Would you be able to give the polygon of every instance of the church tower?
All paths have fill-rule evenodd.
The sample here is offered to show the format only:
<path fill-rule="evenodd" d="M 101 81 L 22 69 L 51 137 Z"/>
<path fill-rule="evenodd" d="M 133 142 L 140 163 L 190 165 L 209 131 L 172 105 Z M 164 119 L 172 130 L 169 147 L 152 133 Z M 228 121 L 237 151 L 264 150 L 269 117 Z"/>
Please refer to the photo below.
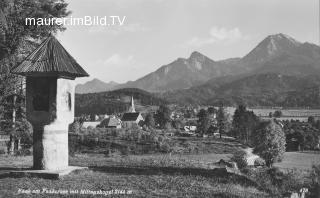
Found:
<path fill-rule="evenodd" d="M 130 112 L 134 113 L 135 111 L 136 113 L 135 109 L 133 95 L 131 98 L 131 105 Z"/>

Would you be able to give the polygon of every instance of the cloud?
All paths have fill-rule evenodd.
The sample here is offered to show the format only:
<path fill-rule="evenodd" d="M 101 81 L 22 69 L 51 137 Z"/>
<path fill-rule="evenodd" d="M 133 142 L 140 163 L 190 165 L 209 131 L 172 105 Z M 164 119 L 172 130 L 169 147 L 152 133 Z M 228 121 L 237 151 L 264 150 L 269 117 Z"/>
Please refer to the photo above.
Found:
<path fill-rule="evenodd" d="M 119 66 L 124 67 L 132 65 L 135 62 L 134 59 L 133 55 L 128 55 L 127 57 L 123 57 L 118 54 L 114 54 L 108 58 L 107 59 L 103 61 L 103 64 L 107 66 Z"/>
<path fill-rule="evenodd" d="M 127 32 L 129 33 L 144 32 L 149 31 L 150 29 L 144 26 L 139 23 L 134 23 L 132 24 L 125 24 L 121 26 L 113 26 L 115 27 L 107 26 L 92 26 L 88 29 L 89 33 L 93 34 L 102 33 L 109 33 L 113 35 L 116 35 Z"/>
<path fill-rule="evenodd" d="M 130 54 L 128 55 L 124 55 L 117 53 L 115 53 L 110 56 L 104 59 L 96 60 L 89 64 L 90 65 L 89 72 L 91 77 L 96 78 L 103 80 L 107 82 L 111 81 L 115 81 L 121 83 L 127 82 L 129 80 L 135 80 L 140 77 L 146 74 L 148 67 L 144 64 L 138 61 L 135 56 Z"/>
<path fill-rule="evenodd" d="M 238 28 L 233 28 L 235 29 L 227 30 L 226 28 L 222 28 L 215 27 L 211 28 L 210 33 L 211 37 L 216 40 L 234 40 L 241 39 L 244 37 Z"/>
<path fill-rule="evenodd" d="M 200 47 L 206 45 L 208 45 L 220 42 L 227 42 L 225 43 L 235 42 L 241 40 L 245 40 L 249 38 L 249 36 L 244 35 L 237 27 L 232 29 L 227 29 L 223 27 L 212 27 L 209 32 L 209 37 L 202 38 L 196 37 L 194 37 L 186 42 L 185 45 L 190 46 L 196 47 Z"/>

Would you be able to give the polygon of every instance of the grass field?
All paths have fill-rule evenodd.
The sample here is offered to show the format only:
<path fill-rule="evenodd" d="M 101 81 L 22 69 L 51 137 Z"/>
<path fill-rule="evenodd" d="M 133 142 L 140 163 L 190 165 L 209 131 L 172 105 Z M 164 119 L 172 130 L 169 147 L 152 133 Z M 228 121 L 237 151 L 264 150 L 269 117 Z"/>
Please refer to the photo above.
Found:
<path fill-rule="evenodd" d="M 281 163 L 276 163 L 275 166 L 285 170 L 290 169 L 295 169 L 303 171 L 310 170 L 313 164 L 314 165 L 320 164 L 320 152 L 287 152 L 284 154 L 284 158 Z"/>
<path fill-rule="evenodd" d="M 280 110 L 282 113 L 282 117 L 278 119 L 283 120 L 292 120 L 290 119 L 302 121 L 307 121 L 307 120 L 309 116 L 320 117 L 320 109 L 284 109 L 260 108 L 248 108 L 248 110 L 253 111 L 257 116 L 266 118 L 267 117 L 268 117 L 270 112 L 275 112 L 276 110 Z M 234 107 L 227 107 L 226 110 L 231 116 L 235 113 L 233 112 L 237 109 Z"/>
<path fill-rule="evenodd" d="M 168 154 L 148 155 L 137 155 L 105 157 L 104 155 L 85 155 L 81 154 L 70 158 L 70 165 L 86 166 L 90 168 L 88 170 L 72 173 L 64 177 L 60 180 L 52 180 L 33 178 L 12 178 L 7 174 L 11 170 L 17 170 L 17 168 L 27 168 L 32 166 L 32 156 L 21 157 L 0 156 L 0 197 L 50 197 L 48 193 L 41 192 L 43 188 L 59 190 L 74 190 L 109 191 L 113 189 L 126 190 L 132 195 L 118 195 L 115 197 L 262 197 L 270 197 L 267 193 L 253 182 L 242 176 L 231 174 L 220 174 L 212 170 L 215 166 L 214 163 L 221 159 L 228 159 L 231 154 L 172 155 Z M 292 168 L 309 169 L 314 161 L 309 159 L 316 159 L 315 162 L 320 163 L 319 158 L 320 154 L 302 153 L 286 153 L 285 157 L 282 163 L 278 163 L 277 166 L 283 168 Z M 18 194 L 19 189 L 41 190 L 38 194 Z M 59 195 L 61 197 L 108 197 L 101 195 L 72 195 Z M 56 197 L 57 195 L 51 195 L 51 197 Z"/>
<path fill-rule="evenodd" d="M 266 193 L 259 190 L 257 186 L 245 178 L 235 175 L 220 175 L 216 173 L 208 166 L 194 162 L 201 158 L 192 155 L 192 160 L 179 156 L 166 156 L 162 155 L 152 156 L 132 156 L 107 158 L 100 156 L 96 156 L 81 155 L 71 158 L 70 163 L 74 165 L 89 166 L 89 170 L 73 173 L 60 180 L 51 180 L 32 178 L 10 178 L 6 173 L 12 166 L 21 167 L 26 167 L 31 166 L 32 160 L 30 156 L 26 157 L 9 157 L 1 159 L 1 167 L 0 186 L 0 194 L 4 197 L 45 197 L 49 194 L 41 193 L 43 188 L 53 189 L 76 190 L 87 189 L 93 191 L 101 190 L 106 191 L 116 189 L 132 191 L 131 197 L 267 197 Z M 18 194 L 19 189 L 41 190 L 39 194 Z M 104 197 L 100 196 L 79 195 L 81 197 Z M 67 197 L 67 195 L 61 195 L 61 197 Z M 123 195 L 118 197 L 128 197 Z M 210 157 L 206 154 L 205 158 Z M 219 159 L 219 156 L 214 159 Z"/>

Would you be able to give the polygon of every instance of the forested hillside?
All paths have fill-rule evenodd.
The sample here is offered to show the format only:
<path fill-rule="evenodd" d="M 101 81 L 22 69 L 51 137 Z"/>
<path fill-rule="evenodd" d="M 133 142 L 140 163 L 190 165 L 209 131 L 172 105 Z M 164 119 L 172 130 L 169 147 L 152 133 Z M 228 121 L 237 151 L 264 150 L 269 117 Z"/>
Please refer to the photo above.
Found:
<path fill-rule="evenodd" d="M 227 83 L 212 83 L 212 82 L 196 87 L 190 89 L 171 92 L 168 92 L 162 96 L 172 103 L 179 103 L 186 104 L 190 103 L 195 104 L 216 105 L 222 102 L 226 105 L 230 105 L 232 106 L 243 103 L 249 106 L 272 106 L 295 107 L 320 107 L 319 93 L 320 77 L 316 75 L 303 77 L 282 75 L 273 73 L 268 73 L 266 74 L 260 74 L 239 79 L 234 79 Z"/>
<path fill-rule="evenodd" d="M 139 104 L 144 106 L 153 105 L 159 105 L 166 102 L 165 100 L 161 99 L 150 93 L 139 89 L 131 88 L 122 89 L 106 92 L 95 93 L 83 94 L 76 94 L 75 101 L 75 112 L 76 116 L 83 114 L 108 114 L 119 113 L 124 112 L 128 110 L 130 106 L 131 97 L 134 97 L 135 104 Z"/>

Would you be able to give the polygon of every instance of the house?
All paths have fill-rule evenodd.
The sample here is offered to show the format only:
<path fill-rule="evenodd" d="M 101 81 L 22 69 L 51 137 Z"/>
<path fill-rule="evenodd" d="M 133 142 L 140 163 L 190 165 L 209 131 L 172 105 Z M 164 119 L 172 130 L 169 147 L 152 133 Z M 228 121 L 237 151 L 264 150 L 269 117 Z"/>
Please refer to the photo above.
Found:
<path fill-rule="evenodd" d="M 135 126 L 139 126 L 139 123 L 144 120 L 142 116 L 139 112 L 130 112 L 128 113 L 124 113 L 124 115 L 123 115 L 121 120 L 122 122 L 122 126 L 125 128 L 131 128 Z"/>
<path fill-rule="evenodd" d="M 122 125 L 125 128 L 131 128 L 135 126 L 139 126 L 139 123 L 144 120 L 140 112 L 137 112 L 135 111 L 134 100 L 132 96 L 131 101 L 131 106 L 129 112 L 123 114 L 122 119 L 121 117 Z"/>
<path fill-rule="evenodd" d="M 184 131 L 191 132 L 195 132 L 197 130 L 197 126 L 187 125 L 188 126 L 184 126 Z"/>
<path fill-rule="evenodd" d="M 100 123 L 99 127 L 104 128 L 117 128 L 117 129 L 121 128 L 122 122 L 121 120 L 115 117 L 110 117 L 105 119 Z"/>
<path fill-rule="evenodd" d="M 92 127 L 90 128 L 95 128 L 101 123 L 99 122 L 85 121 L 87 122 L 83 122 L 82 127 L 85 128 Z"/>

